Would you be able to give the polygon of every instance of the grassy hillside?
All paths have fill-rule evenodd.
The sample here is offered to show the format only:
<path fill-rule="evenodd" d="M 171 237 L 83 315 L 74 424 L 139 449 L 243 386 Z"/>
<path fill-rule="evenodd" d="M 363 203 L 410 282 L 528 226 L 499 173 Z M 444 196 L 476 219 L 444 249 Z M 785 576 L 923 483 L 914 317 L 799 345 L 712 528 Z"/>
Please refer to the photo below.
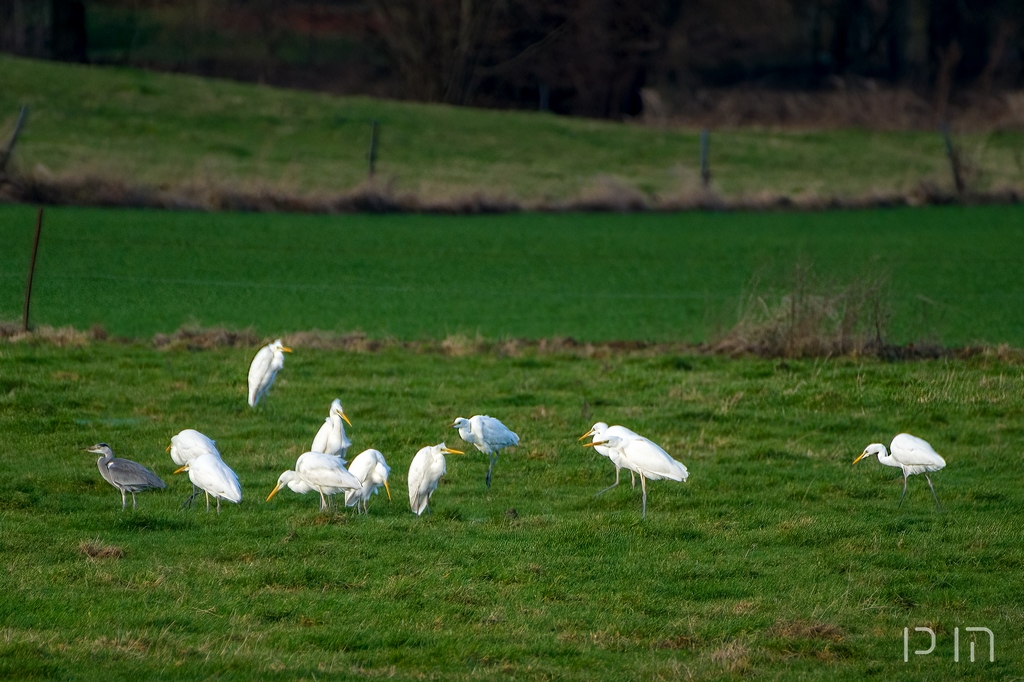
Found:
<path fill-rule="evenodd" d="M 792 289 L 796 264 L 811 265 L 826 284 L 808 294 L 827 294 L 831 287 L 882 282 L 890 342 L 929 341 L 960 345 L 981 341 L 1024 346 L 1024 281 L 1019 275 L 1024 237 L 1019 207 L 954 207 L 825 213 L 715 214 L 519 214 L 484 216 L 224 214 L 92 209 L 47 209 L 35 284 L 33 322 L 88 328 L 99 323 L 116 335 L 144 336 L 171 331 L 186 323 L 254 328 L 260 336 L 316 328 L 341 332 L 361 330 L 375 338 L 442 339 L 451 333 L 493 338 L 571 336 L 585 340 L 708 341 L 733 324 L 753 293 L 773 307 Z M 20 319 L 35 213 L 29 206 L 0 208 L 0 320 Z"/>
<path fill-rule="evenodd" d="M 840 360 L 781 363 L 696 357 L 448 357 L 397 351 L 373 355 L 300 350 L 288 358 L 264 405 L 253 411 L 244 405 L 245 350 L 196 353 L 106 343 L 71 349 L 6 343 L 0 347 L 1 533 L 0 676 L 15 679 L 316 679 L 366 676 L 399 679 L 764 679 L 1007 679 L 1022 669 L 1021 602 L 1024 493 L 1017 482 L 1024 432 L 1021 366 L 983 357 L 965 362 L 886 363 Z M 317 512 L 317 499 L 285 492 L 265 503 L 278 475 L 306 448 L 335 396 L 345 400 L 355 451 L 376 446 L 391 462 L 393 501 L 375 497 L 368 516 Z M 498 460 L 492 490 L 485 490 L 483 455 L 451 456 L 430 517 L 416 518 L 408 511 L 405 479 L 415 449 L 444 440 L 457 447 L 451 417 L 477 412 L 496 414 L 520 433 L 522 445 Z M 647 519 L 641 523 L 639 491 L 625 485 L 594 498 L 614 477 L 612 465 L 575 441 L 597 419 L 627 424 L 657 440 L 690 468 L 688 483 L 651 482 Z M 189 488 L 164 451 L 170 436 L 188 426 L 210 434 L 241 479 L 245 499 L 218 514 L 178 509 Z M 932 478 L 945 511 L 937 511 L 923 479 L 913 476 L 907 501 L 899 511 L 900 474 L 873 461 L 850 464 L 863 447 L 905 429 L 929 438 L 949 464 Z M 119 494 L 99 478 L 94 456 L 78 450 L 101 439 L 167 478 L 169 490 L 139 495 L 139 511 L 121 513 Z M 935 654 L 902 660 L 903 627 L 931 626 L 940 638 Z M 996 662 L 968 662 L 968 627 L 988 626 L 996 635 Z M 952 628 L 961 628 L 961 659 L 953 663 Z"/>
<path fill-rule="evenodd" d="M 434 199 L 476 191 L 518 199 L 558 199 L 607 190 L 605 176 L 617 178 L 615 183 L 662 196 L 693 191 L 698 185 L 699 135 L 694 131 L 669 130 L 526 113 L 501 112 L 331 96 L 133 70 L 69 65 L 0 56 L 0 127 L 12 129 L 20 105 L 29 104 L 32 116 L 16 155 L 22 170 L 68 178 L 98 177 L 167 188 L 200 183 L 251 189 L 265 187 L 300 194 L 347 191 L 365 180 L 371 119 L 381 122 L 378 174 L 398 188 Z M 858 130 L 798 133 L 714 130 L 712 141 L 712 169 L 715 187 L 727 196 L 760 194 L 850 196 L 911 190 L 922 182 L 952 186 L 940 136 L 930 133 L 878 133 Z M 966 136 L 961 140 L 978 175 L 976 188 L 1017 184 L 1023 179 L 1019 154 L 1024 132 Z"/>

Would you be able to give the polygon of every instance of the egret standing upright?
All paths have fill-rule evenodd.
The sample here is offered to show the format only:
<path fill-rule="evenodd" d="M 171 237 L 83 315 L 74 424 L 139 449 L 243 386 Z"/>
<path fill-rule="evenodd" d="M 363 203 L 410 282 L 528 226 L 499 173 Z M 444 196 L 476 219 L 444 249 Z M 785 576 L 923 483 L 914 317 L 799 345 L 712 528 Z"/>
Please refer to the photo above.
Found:
<path fill-rule="evenodd" d="M 339 399 L 335 399 L 332 403 L 327 417 L 317 433 L 311 447 L 311 451 L 318 452 L 345 458 L 351 442 L 346 435 L 342 420 L 352 426 L 344 411 Z"/>
<path fill-rule="evenodd" d="M 900 468 L 903 473 L 903 491 L 898 505 L 900 509 L 907 493 L 907 480 L 909 475 L 924 474 L 933 495 L 937 508 L 941 510 L 933 485 L 927 474 L 944 468 L 945 461 L 928 442 L 918 437 L 905 433 L 893 437 L 888 453 L 884 444 L 877 443 L 868 445 L 862 454 L 854 460 L 853 465 L 871 455 L 877 455 L 878 461 L 884 465 Z"/>
<path fill-rule="evenodd" d="M 284 365 L 284 352 L 291 353 L 291 349 L 283 345 L 280 338 L 273 342 L 261 348 L 257 353 L 251 363 L 248 374 L 248 403 L 250 407 L 255 407 L 259 401 L 267 392 L 273 383 L 277 373 Z"/>
<path fill-rule="evenodd" d="M 361 487 L 357 489 L 346 491 L 345 502 L 347 506 L 355 505 L 358 512 L 361 504 L 363 513 L 368 513 L 367 503 L 370 497 L 377 492 L 380 485 L 385 488 L 389 501 L 391 497 L 388 483 L 390 469 L 380 451 L 373 449 L 368 449 L 356 456 L 349 467 L 349 472 L 361 481 Z"/>
<path fill-rule="evenodd" d="M 236 474 L 226 465 L 220 457 L 210 453 L 202 453 L 175 471 L 175 474 L 187 471 L 191 482 L 206 493 L 207 513 L 210 509 L 209 498 L 212 494 L 217 501 L 217 512 L 220 513 L 220 503 L 222 499 L 238 504 L 242 498 L 241 487 Z"/>
<path fill-rule="evenodd" d="M 486 415 L 477 415 L 467 419 L 459 417 L 455 419 L 451 426 L 457 429 L 463 440 L 472 444 L 480 451 L 491 458 L 486 477 L 486 487 L 490 488 L 493 467 L 498 458 L 499 451 L 505 448 L 518 445 L 520 438 L 497 419 Z"/>
<path fill-rule="evenodd" d="M 174 463 L 181 468 L 202 454 L 209 454 L 219 459 L 221 456 L 213 440 L 194 429 L 184 429 L 171 438 L 171 442 L 167 449 Z M 193 483 L 191 495 L 182 503 L 182 507 L 190 506 L 195 497 L 199 494 L 199 489 Z"/>
<path fill-rule="evenodd" d="M 419 516 L 426 510 L 431 496 L 436 489 L 440 478 L 446 473 L 446 461 L 443 453 L 459 454 L 464 452 L 448 448 L 443 442 L 437 445 L 421 448 L 414 457 L 410 466 L 408 480 L 410 505 L 413 512 Z"/>
<path fill-rule="evenodd" d="M 115 458 L 109 445 L 105 443 L 100 443 L 85 449 L 85 451 L 102 455 L 97 459 L 97 465 L 102 477 L 110 484 L 119 490 L 122 496 L 122 510 L 126 509 L 126 492 L 131 493 L 133 500 L 133 509 L 137 509 L 135 493 L 154 488 L 162 489 L 166 487 L 165 482 L 147 468 L 133 461 L 121 458 Z"/>

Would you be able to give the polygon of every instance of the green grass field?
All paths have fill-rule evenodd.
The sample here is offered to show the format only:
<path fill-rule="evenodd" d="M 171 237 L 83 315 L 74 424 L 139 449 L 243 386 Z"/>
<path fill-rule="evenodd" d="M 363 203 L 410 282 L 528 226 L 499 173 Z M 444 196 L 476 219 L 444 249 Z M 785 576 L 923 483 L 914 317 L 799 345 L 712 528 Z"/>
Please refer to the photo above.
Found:
<path fill-rule="evenodd" d="M 699 185 L 699 132 L 564 118 L 533 113 L 490 111 L 315 94 L 135 70 L 64 65 L 0 55 L 0 133 L 12 129 L 21 104 L 32 110 L 15 158 L 24 170 L 63 177 L 93 176 L 166 189 L 188 184 L 252 188 L 268 187 L 297 194 L 347 191 L 364 181 L 371 120 L 381 121 L 378 173 L 401 189 L 435 199 L 478 191 L 519 200 L 566 199 L 599 184 L 606 175 L 645 193 L 666 196 L 694 191 Z M 769 194 L 854 197 L 874 193 L 908 192 L 923 182 L 949 189 L 953 187 L 941 137 L 933 132 L 776 132 L 752 130 L 713 131 L 712 166 L 715 187 L 726 196 Z M 1022 183 L 1020 153 L 1024 132 L 998 132 L 957 138 L 980 175 L 971 181 L 976 190 Z"/>
<path fill-rule="evenodd" d="M 99 343 L 75 349 L 8 343 L 0 346 L 0 456 L 6 474 L 0 482 L 0 587 L 0 677 L 12 679 L 323 679 L 327 678 L 516 679 L 1018 679 L 1024 666 L 1020 635 L 1024 496 L 1019 481 L 1024 432 L 1021 364 L 982 356 L 969 361 L 897 363 L 845 360 L 781 362 L 658 355 L 453 357 L 394 350 L 372 355 L 301 350 L 290 356 L 264 406 L 252 411 L 244 405 L 244 377 L 251 350 L 169 351 Z M 317 512 L 318 500 L 285 492 L 265 503 L 278 475 L 304 450 L 336 395 L 353 419 L 354 450 L 379 447 L 392 463 L 394 500 L 375 497 L 367 517 Z M 449 472 L 434 497 L 434 515 L 417 519 L 408 510 L 404 479 L 416 448 L 443 440 L 458 447 L 450 418 L 480 412 L 498 416 L 521 434 L 522 446 L 498 460 L 492 491 L 485 490 L 483 455 L 449 456 Z M 613 478 L 613 466 L 575 441 L 597 419 L 627 424 L 661 442 L 692 472 L 687 484 L 651 483 L 647 520 L 640 522 L 640 494 L 626 485 L 594 498 Z M 178 508 L 190 488 L 163 451 L 171 435 L 189 426 L 213 436 L 242 481 L 244 501 L 217 514 Z M 872 460 L 850 467 L 862 447 L 904 430 L 926 436 L 949 462 L 933 479 L 945 511 L 937 511 L 922 479 L 913 477 L 905 506 L 899 511 L 900 475 Z M 101 439 L 167 478 L 169 490 L 139 495 L 139 511 L 121 513 L 119 494 L 99 478 L 93 456 L 78 450 Z M 935 654 L 903 660 L 903 627 L 931 626 L 939 637 Z M 996 663 L 969 660 L 966 626 L 994 631 Z M 122 558 L 89 558 L 80 549 L 83 543 L 120 549 Z M 953 662 L 953 627 L 961 628 L 961 662 Z M 911 649 L 925 649 L 928 636 L 917 634 Z"/>
<path fill-rule="evenodd" d="M 708 341 L 737 322 L 739 308 L 755 288 L 773 302 L 790 289 L 795 263 L 811 264 L 822 279 L 842 285 L 879 279 L 888 282 L 885 301 L 891 308 L 889 341 L 902 343 L 926 340 L 951 345 L 985 342 L 1024 346 L 1024 283 L 1019 272 L 1024 256 L 1022 209 L 1015 207 L 960 207 L 823 213 L 537 214 L 467 217 L 404 215 L 315 216 L 64 209 L 47 209 L 35 282 L 32 319 L 37 324 L 74 325 L 82 329 L 101 323 L 114 335 L 144 336 L 171 331 L 186 323 L 248 327 L 269 336 L 300 330 L 363 331 L 375 338 L 441 339 L 450 334 L 537 338 L 566 335 L 586 340 Z M 35 214 L 30 206 L 0 206 L 0 320 L 20 320 Z"/>

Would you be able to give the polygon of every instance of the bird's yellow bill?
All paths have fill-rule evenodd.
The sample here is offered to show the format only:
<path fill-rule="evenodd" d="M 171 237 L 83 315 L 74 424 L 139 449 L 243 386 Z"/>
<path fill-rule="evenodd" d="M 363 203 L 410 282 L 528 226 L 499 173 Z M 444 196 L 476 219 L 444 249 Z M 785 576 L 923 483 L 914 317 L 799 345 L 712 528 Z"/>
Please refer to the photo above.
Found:
<path fill-rule="evenodd" d="M 270 501 L 270 499 L 274 497 L 278 491 L 282 489 L 282 485 L 278 484 L 274 489 L 268 496 L 265 501 Z"/>
<path fill-rule="evenodd" d="M 284 352 L 291 353 L 293 352 L 291 348 L 286 347 L 282 346 L 281 350 Z"/>
<path fill-rule="evenodd" d="M 176 474 L 181 473 L 188 470 L 188 465 L 186 464 L 173 472 L 173 474 Z"/>
<path fill-rule="evenodd" d="M 452 449 L 448 448 L 444 448 L 443 447 L 442 452 L 452 454 L 458 454 L 463 455 L 466 454 L 462 451 Z"/>
<path fill-rule="evenodd" d="M 341 412 L 341 418 L 352 428 L 352 424 L 344 412 Z"/>
<path fill-rule="evenodd" d="M 858 457 L 853 461 L 853 465 L 857 463 L 867 456 L 868 456 L 869 453 L 865 452 Z"/>
<path fill-rule="evenodd" d="M 600 445 L 606 445 L 608 441 L 596 441 L 592 442 L 583 444 L 583 447 L 592 447 Z"/>
<path fill-rule="evenodd" d="M 165 450 L 166 452 L 170 452 L 171 448 L 172 448 L 172 444 L 169 444 Z"/>
<path fill-rule="evenodd" d="M 391 498 L 391 495 L 390 490 L 388 484 L 388 483 L 385 479 L 384 484 L 386 491 L 390 502 Z"/>
<path fill-rule="evenodd" d="M 595 431 L 591 430 L 589 431 L 578 438 L 578 441 L 582 441 L 584 439 L 593 435 Z"/>

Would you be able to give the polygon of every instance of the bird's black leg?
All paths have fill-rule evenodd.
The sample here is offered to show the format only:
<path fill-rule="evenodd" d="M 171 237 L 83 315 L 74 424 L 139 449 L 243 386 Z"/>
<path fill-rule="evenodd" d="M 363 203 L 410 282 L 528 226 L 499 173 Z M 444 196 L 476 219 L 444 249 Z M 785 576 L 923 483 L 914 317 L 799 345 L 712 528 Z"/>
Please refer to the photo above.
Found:
<path fill-rule="evenodd" d="M 642 486 L 642 518 L 645 518 L 646 514 L 646 481 L 645 476 L 641 473 L 640 477 Z"/>
<path fill-rule="evenodd" d="M 901 508 L 903 502 L 907 491 L 907 477 L 908 476 L 904 475 L 904 482 L 903 491 L 898 505 L 898 509 Z"/>
<path fill-rule="evenodd" d="M 491 456 L 490 463 L 486 478 L 486 487 L 489 489 L 491 485 L 492 473 L 493 467 L 498 458 L 498 453 L 496 453 Z"/>
<path fill-rule="evenodd" d="M 182 503 L 181 508 L 190 508 L 194 498 L 199 495 L 199 491 L 193 483 L 192 488 L 192 494 Z"/>
<path fill-rule="evenodd" d="M 616 467 L 616 479 L 614 484 L 600 491 L 594 495 L 594 497 L 598 496 L 607 491 L 619 485 L 620 467 Z"/>
<path fill-rule="evenodd" d="M 932 483 L 926 473 L 925 475 L 926 481 L 927 481 L 932 493 L 936 503 L 937 507 L 940 511 L 943 510 L 938 500 Z"/>

